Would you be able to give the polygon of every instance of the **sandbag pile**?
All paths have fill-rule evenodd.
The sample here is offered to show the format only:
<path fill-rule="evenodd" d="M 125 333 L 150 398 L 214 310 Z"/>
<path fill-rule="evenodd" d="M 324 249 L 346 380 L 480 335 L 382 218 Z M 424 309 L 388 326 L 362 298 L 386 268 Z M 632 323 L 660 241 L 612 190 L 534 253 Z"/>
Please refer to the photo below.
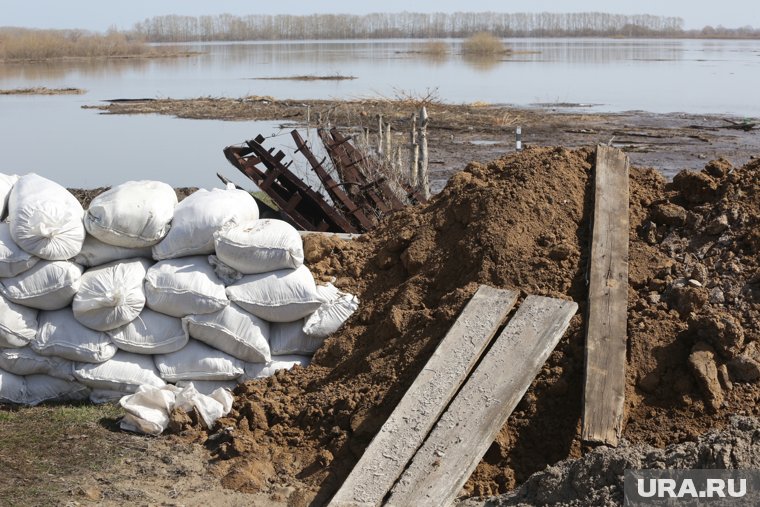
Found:
<path fill-rule="evenodd" d="M 66 188 L 37 175 L 9 176 L 0 174 L 0 211 L 8 220 L 0 223 L 0 402 L 34 405 L 49 400 L 89 400 L 99 402 L 120 399 L 128 394 L 141 393 L 136 399 L 173 398 L 180 390 L 166 387 L 167 383 L 181 385 L 191 382 L 200 397 L 250 378 L 266 377 L 283 368 L 308 364 L 311 354 L 359 307 L 356 298 L 331 286 L 317 286 L 304 261 L 300 234 L 285 221 L 259 219 L 257 205 L 249 193 L 232 188 L 197 191 L 178 204 L 174 190 L 163 182 L 130 180 L 95 197 L 86 212 Z M 138 429 L 145 421 L 137 417 L 131 423 Z M 193 403 L 213 403 L 196 396 Z"/>

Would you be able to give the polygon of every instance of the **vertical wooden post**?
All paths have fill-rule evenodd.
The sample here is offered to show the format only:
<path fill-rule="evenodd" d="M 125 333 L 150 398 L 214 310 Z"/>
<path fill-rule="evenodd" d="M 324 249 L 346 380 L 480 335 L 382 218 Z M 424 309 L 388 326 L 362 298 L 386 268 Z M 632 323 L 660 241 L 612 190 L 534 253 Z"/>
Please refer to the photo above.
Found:
<path fill-rule="evenodd" d="M 386 159 L 390 162 L 392 158 L 391 133 L 391 126 L 389 122 L 385 126 L 385 153 Z"/>
<path fill-rule="evenodd" d="M 383 130 L 384 132 L 383 123 L 383 117 L 382 113 L 377 115 L 378 121 L 378 146 L 377 150 L 378 154 L 383 155 Z"/>
<path fill-rule="evenodd" d="M 430 194 L 428 172 L 428 166 L 429 162 L 428 157 L 427 129 L 428 119 L 428 115 L 425 107 L 423 106 L 420 111 L 419 116 L 419 134 L 420 156 L 418 168 L 418 179 L 420 188 L 426 200 L 430 198 Z"/>
<path fill-rule="evenodd" d="M 394 173 L 398 176 L 400 182 L 404 181 L 403 180 L 402 171 L 403 166 L 401 145 L 397 145 L 395 149 L 396 154 L 395 161 L 393 164 Z"/>
<path fill-rule="evenodd" d="M 409 179 L 410 184 L 415 190 L 418 186 L 418 177 L 417 177 L 419 158 L 419 147 L 417 143 L 417 115 L 415 111 L 411 116 L 410 147 Z"/>
<path fill-rule="evenodd" d="M 368 127 L 364 127 L 363 129 L 364 139 L 364 143 L 366 148 L 369 149 L 370 143 L 370 131 Z"/>
<path fill-rule="evenodd" d="M 522 149 L 522 131 L 520 126 L 517 126 L 515 132 L 516 151 L 521 151 Z"/>
<path fill-rule="evenodd" d="M 307 104 L 306 109 L 306 121 L 307 139 L 310 135 L 310 110 L 311 106 Z"/>

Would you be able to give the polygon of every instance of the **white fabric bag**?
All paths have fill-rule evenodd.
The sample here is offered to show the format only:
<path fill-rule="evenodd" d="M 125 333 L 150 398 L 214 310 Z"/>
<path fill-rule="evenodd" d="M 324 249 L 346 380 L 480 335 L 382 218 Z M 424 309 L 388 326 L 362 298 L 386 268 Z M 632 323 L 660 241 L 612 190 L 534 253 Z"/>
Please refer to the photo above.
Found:
<path fill-rule="evenodd" d="M 225 389 L 217 389 L 209 395 L 205 395 L 201 393 L 195 388 L 194 384 L 191 383 L 178 392 L 175 399 L 175 408 L 188 412 L 196 408 L 207 428 L 212 428 L 216 420 L 230 412 L 234 399 L 231 393 Z"/>
<path fill-rule="evenodd" d="M 73 373 L 74 366 L 74 362 L 63 358 L 52 356 L 44 356 L 35 352 L 30 346 L 14 349 L 0 349 L 0 369 L 22 376 L 42 374 L 66 380 L 75 380 Z"/>
<path fill-rule="evenodd" d="M 35 406 L 41 403 L 46 402 L 80 401 L 88 399 L 89 395 L 89 389 L 85 386 L 79 383 L 50 376 L 41 374 L 39 375 L 32 375 L 25 377 L 26 389 L 24 403 L 30 406 Z"/>
<path fill-rule="evenodd" d="M 297 321 L 286 323 L 272 323 L 270 327 L 269 342 L 272 356 L 293 354 L 298 355 L 313 355 L 315 351 L 319 349 L 324 342 L 324 338 L 316 338 L 307 335 L 303 330 L 305 319 L 301 319 Z"/>
<path fill-rule="evenodd" d="M 269 332 L 269 323 L 243 310 L 235 304 L 230 304 L 221 310 L 210 314 L 198 315 L 190 315 L 183 318 L 183 324 L 187 329 L 190 337 L 205 343 L 238 359 L 251 362 L 267 362 L 271 359 L 269 345 L 267 339 Z"/>
<path fill-rule="evenodd" d="M 143 258 L 152 259 L 152 251 L 151 247 L 136 248 L 129 248 L 107 244 L 88 234 L 85 238 L 82 248 L 78 255 L 73 260 L 73 261 L 86 267 L 94 267 L 114 261 L 119 260 L 135 258 Z"/>
<path fill-rule="evenodd" d="M 140 248 L 154 245 L 162 239 L 168 232 L 177 202 L 176 193 L 170 185 L 159 181 L 141 180 L 139 181 L 127 181 L 104 192 L 93 199 L 84 218 L 85 228 L 91 235 L 108 244 L 130 248 Z"/>
<path fill-rule="evenodd" d="M 176 393 L 181 390 L 171 385 L 160 387 L 145 385 L 139 387 L 135 393 L 121 398 L 119 404 L 127 412 L 120 422 L 120 426 L 123 430 L 158 436 L 169 426 L 170 416 L 175 404 Z"/>
<path fill-rule="evenodd" d="M 255 221 L 232 224 L 221 229 L 214 235 L 216 255 L 226 265 L 244 274 L 255 274 L 284 269 L 295 269 L 302 265 L 304 260 L 303 241 L 297 230 L 291 225 L 283 220 L 273 219 L 261 219 Z"/>
<path fill-rule="evenodd" d="M 52 181 L 35 174 L 28 174 L 20 178 L 13 187 L 9 200 L 9 219 L 11 236 L 18 245 L 28 252 L 47 260 L 64 260 L 72 258 L 78 254 L 81 249 L 85 235 L 83 220 L 84 210 L 76 198 L 63 187 Z"/>
<path fill-rule="evenodd" d="M 8 300 L 4 297 L 0 295 L 0 348 L 10 347 L 13 348 L 23 347 L 36 337 L 38 327 L 38 310 L 14 303 Z"/>
<path fill-rule="evenodd" d="M 15 277 L 0 279 L 0 293 L 13 302 L 26 306 L 43 310 L 57 310 L 70 305 L 80 285 L 83 268 L 79 265 L 68 261 L 40 261 L 32 267 Z"/>
<path fill-rule="evenodd" d="M 244 373 L 243 362 L 221 351 L 212 348 L 196 340 L 191 340 L 184 348 L 176 352 L 154 356 L 154 361 L 162 379 L 168 382 L 175 382 L 181 380 L 229 380 L 236 379 Z"/>
<path fill-rule="evenodd" d="M 227 288 L 228 297 L 244 309 L 269 322 L 291 322 L 302 318 L 314 312 L 322 303 L 317 291 L 313 276 L 306 266 L 302 266 L 296 269 L 289 269 L 245 276 L 239 281 Z"/>
<path fill-rule="evenodd" d="M 73 300 L 72 307 L 75 318 L 81 323 L 89 328 L 101 331 L 111 330 L 129 323 L 139 315 L 143 308 L 146 300 L 143 285 L 148 268 L 152 265 L 152 261 L 145 259 L 129 259 L 91 268 L 83 273 L 79 290 Z"/>
<path fill-rule="evenodd" d="M 0 278 L 13 277 L 29 269 L 39 261 L 39 258 L 23 250 L 14 242 L 10 234 L 10 225 L 6 222 L 0 222 Z"/>
<path fill-rule="evenodd" d="M 207 396 L 209 396 L 218 389 L 223 389 L 232 392 L 238 384 L 237 380 L 216 381 L 204 380 L 195 380 L 191 381 L 179 381 L 175 383 L 178 388 L 184 388 L 193 385 L 198 392 Z"/>
<path fill-rule="evenodd" d="M 74 376 L 83 384 L 95 389 L 135 393 L 140 385 L 149 385 L 161 388 L 165 383 L 159 376 L 151 357 L 122 351 L 118 351 L 112 358 L 105 362 L 96 364 L 88 363 L 77 363 L 74 369 Z"/>
<path fill-rule="evenodd" d="M 5 403 L 24 404 L 26 399 L 25 395 L 26 389 L 26 385 L 24 377 L 6 371 L 0 370 L 0 403 Z"/>
<path fill-rule="evenodd" d="M 268 363 L 245 363 L 245 372 L 243 380 L 250 380 L 264 378 L 272 376 L 279 370 L 288 370 L 297 365 L 305 367 L 310 364 L 311 358 L 307 356 L 293 355 L 284 355 L 280 356 L 272 356 L 272 360 Z"/>
<path fill-rule="evenodd" d="M 226 306 L 229 302 L 226 295 L 224 286 L 208 263 L 207 258 L 202 256 L 193 256 L 167 260 L 158 262 L 148 270 L 145 280 L 145 290 L 148 307 L 154 310 L 171 316 L 180 317 L 191 314 L 203 314 L 217 311 Z"/>
<path fill-rule="evenodd" d="M 162 354 L 174 352 L 183 348 L 187 343 L 189 338 L 180 318 L 170 316 L 145 308 L 138 317 L 126 325 L 108 332 L 115 345 L 121 350 L 141 354 Z"/>
<path fill-rule="evenodd" d="M 74 317 L 70 308 L 55 311 L 41 312 L 39 316 L 39 332 L 31 344 L 32 349 L 41 355 L 56 356 L 74 361 L 98 363 L 106 361 L 116 353 L 117 349 L 107 334 L 87 328 L 78 322 Z"/>
<path fill-rule="evenodd" d="M 94 389 L 90 391 L 89 397 L 89 401 L 94 404 L 101 404 L 105 403 L 118 402 L 121 398 L 125 396 L 125 392 L 106 390 Z"/>
<path fill-rule="evenodd" d="M 258 219 L 258 206 L 252 196 L 244 190 L 238 190 L 233 187 L 227 189 L 199 190 L 187 197 L 176 206 L 171 228 L 165 238 L 153 247 L 153 255 L 156 260 L 160 260 L 195 255 L 210 254 L 214 252 L 214 233 L 230 221 L 243 222 Z"/>
<path fill-rule="evenodd" d="M 359 307 L 359 299 L 355 296 L 341 291 L 337 291 L 337 297 L 329 301 L 324 303 L 312 314 L 306 318 L 303 328 L 304 333 L 311 337 L 324 339 L 339 329 L 343 324 Z"/>
<path fill-rule="evenodd" d="M 20 177 L 17 175 L 8 175 L 0 173 L 0 220 L 4 220 L 7 213 L 8 203 L 9 197 L 13 187 Z"/>

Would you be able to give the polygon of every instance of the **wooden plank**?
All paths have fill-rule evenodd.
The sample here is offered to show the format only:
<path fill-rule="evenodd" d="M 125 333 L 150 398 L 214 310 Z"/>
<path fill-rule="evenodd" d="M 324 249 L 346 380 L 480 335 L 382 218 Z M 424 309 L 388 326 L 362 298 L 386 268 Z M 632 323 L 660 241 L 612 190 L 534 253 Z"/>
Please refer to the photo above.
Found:
<path fill-rule="evenodd" d="M 379 505 L 414 454 L 448 403 L 455 394 L 499 328 L 516 301 L 517 292 L 497 289 L 481 285 L 441 342 L 416 379 L 368 447 L 329 505 L 334 506 Z"/>
<path fill-rule="evenodd" d="M 625 377 L 626 357 L 629 223 L 628 213 L 629 195 L 629 160 L 621 150 L 599 145 L 596 154 L 594 219 L 589 274 L 589 289 L 586 344 L 584 403 L 582 430 L 582 440 L 617 446 L 622 429 L 625 389 Z"/>
<path fill-rule="evenodd" d="M 570 320 L 578 309 L 575 302 L 537 296 L 528 296 L 452 402 L 391 492 L 387 505 L 400 506 L 448 506 L 455 498 L 500 431 L 567 328 Z"/>

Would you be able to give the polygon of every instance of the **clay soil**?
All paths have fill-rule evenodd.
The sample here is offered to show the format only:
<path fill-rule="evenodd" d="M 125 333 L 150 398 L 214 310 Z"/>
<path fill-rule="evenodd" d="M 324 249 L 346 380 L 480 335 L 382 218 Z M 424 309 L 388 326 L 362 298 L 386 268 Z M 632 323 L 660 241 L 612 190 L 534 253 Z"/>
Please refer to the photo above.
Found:
<path fill-rule="evenodd" d="M 465 486 L 464 496 L 496 495 L 512 489 L 546 466 L 585 452 L 579 438 L 582 399 L 587 266 L 591 221 L 594 151 L 589 149 L 533 148 L 484 164 L 469 164 L 430 203 L 388 216 L 378 229 L 353 241 L 307 237 L 305 245 L 307 264 L 321 279 L 334 278 L 337 286 L 360 296 L 361 308 L 316 354 L 312 365 L 239 386 L 233 411 L 211 432 L 202 431 L 188 421 L 178 425 L 180 435 L 210 448 L 224 487 L 243 492 L 269 492 L 287 485 L 300 492 L 299 500 L 321 505 L 330 498 L 406 390 L 479 284 L 519 290 L 521 295 L 534 294 L 575 300 L 581 307 L 561 341 Z M 683 171 L 669 183 L 657 170 L 632 167 L 630 182 L 630 268 L 628 314 L 628 358 L 624 438 L 631 443 L 657 446 L 694 441 L 707 430 L 724 427 L 732 414 L 758 415 L 760 369 L 757 322 L 760 317 L 760 229 L 760 160 L 737 169 L 723 159 L 709 163 L 701 172 Z"/>

